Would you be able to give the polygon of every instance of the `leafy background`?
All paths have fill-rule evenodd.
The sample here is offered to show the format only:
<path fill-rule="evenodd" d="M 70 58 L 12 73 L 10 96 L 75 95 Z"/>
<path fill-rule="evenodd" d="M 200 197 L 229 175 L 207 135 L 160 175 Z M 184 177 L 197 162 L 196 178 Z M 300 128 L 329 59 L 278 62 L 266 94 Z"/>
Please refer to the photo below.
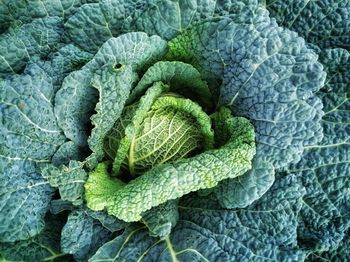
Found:
<path fill-rule="evenodd" d="M 349 124 L 350 42 L 350 1 L 325 0 L 321 1 L 223 1 L 201 0 L 183 1 L 129 0 L 75 1 L 69 0 L 37 1 L 3 0 L 0 4 L 0 209 L 0 255 L 4 261 L 87 261 L 141 261 L 267 261 L 350 261 L 349 249 L 350 197 L 349 186 L 350 128 Z M 238 179 L 225 181 L 213 190 L 188 195 L 179 202 L 169 202 L 156 208 L 159 215 L 145 214 L 142 223 L 127 224 L 102 212 L 93 212 L 85 207 L 82 196 L 87 174 L 79 161 L 89 156 L 87 145 L 89 118 L 94 112 L 99 90 L 84 87 L 91 77 L 103 75 L 99 70 L 111 59 L 121 60 L 130 67 L 121 78 L 128 85 L 138 80 L 136 74 L 165 55 L 167 60 L 179 60 L 194 65 L 220 99 L 221 104 L 230 105 L 234 114 L 247 117 L 254 124 L 257 135 L 257 151 L 252 170 Z M 116 40 L 117 46 L 132 45 L 139 47 L 139 52 L 132 54 L 107 47 Z M 99 158 L 98 147 L 89 161 L 93 164 Z M 156 238 L 168 231 L 176 224 L 170 235 Z M 122 89 L 116 96 L 126 96 Z M 129 35 L 122 35 L 129 32 L 145 32 Z M 117 105 L 116 114 L 122 105 Z"/>

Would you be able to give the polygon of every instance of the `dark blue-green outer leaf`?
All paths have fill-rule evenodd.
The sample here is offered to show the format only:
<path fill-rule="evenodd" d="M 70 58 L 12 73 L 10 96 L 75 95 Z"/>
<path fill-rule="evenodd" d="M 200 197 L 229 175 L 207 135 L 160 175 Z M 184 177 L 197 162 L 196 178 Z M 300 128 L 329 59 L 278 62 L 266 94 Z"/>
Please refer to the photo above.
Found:
<path fill-rule="evenodd" d="M 58 17 L 48 17 L 46 18 L 39 18 L 34 20 L 30 23 L 12 28 L 7 33 L 0 35 L 0 76 L 13 73 L 16 73 L 23 69 L 28 61 L 34 56 L 46 57 L 51 51 L 55 49 L 62 37 L 64 32 L 62 19 Z"/>
<path fill-rule="evenodd" d="M 260 198 L 270 188 L 274 181 L 275 177 L 274 175 L 275 173 L 274 169 L 271 163 L 267 162 L 258 162 L 257 158 L 253 163 L 253 169 L 247 172 L 243 175 L 232 179 L 227 179 L 223 181 L 216 187 L 210 192 L 214 192 L 216 198 L 221 205 L 221 206 L 232 209 L 235 208 L 242 208 L 246 207 L 251 204 L 256 200 Z"/>
<path fill-rule="evenodd" d="M 332 251 L 318 252 L 312 253 L 307 257 L 306 261 L 309 262 L 320 262 L 318 261 L 327 262 L 333 262 L 338 261 L 345 262 L 350 261 L 350 248 L 349 250 L 350 242 L 350 232 L 348 231 L 345 236 L 341 243 L 339 245 L 336 250 Z"/>
<path fill-rule="evenodd" d="M 38 235 L 34 237 L 27 240 L 19 241 L 12 243 L 0 243 L 0 261 L 5 261 L 56 261 L 54 262 L 62 261 L 66 262 L 71 260 L 67 255 L 60 251 L 60 238 L 61 230 L 65 222 L 64 218 L 58 216 L 54 217 L 50 216 L 46 216 L 46 225 L 42 232 Z"/>
<path fill-rule="evenodd" d="M 98 248 L 115 237 L 115 234 L 109 231 L 105 228 L 97 221 L 92 218 L 89 213 L 82 210 L 76 210 L 69 214 L 67 222 L 62 229 L 61 244 L 62 251 L 69 254 L 72 254 L 77 261 L 86 261 L 88 257 L 93 255 Z"/>
<path fill-rule="evenodd" d="M 41 232 L 45 225 L 44 218 L 49 206 L 53 191 L 48 182 L 42 178 L 36 167 L 36 165 L 33 161 L 25 160 L 10 160 L 0 156 L 0 242 L 11 242 L 28 239 L 36 235 Z"/>
<path fill-rule="evenodd" d="M 40 18 L 57 16 L 65 19 L 71 15 L 77 8 L 86 3 L 96 2 L 98 0 L 33 0 L 29 1 L 25 0 L 2 0 L 0 3 L 0 33 L 5 30 L 12 24 L 20 21 L 20 23 L 28 23 L 32 21 L 36 18 Z"/>
<path fill-rule="evenodd" d="M 171 230 L 177 223 L 179 218 L 178 207 L 178 199 L 174 200 L 170 200 L 165 203 L 155 207 L 149 210 L 142 214 L 142 221 L 148 229 L 151 236 L 158 237 L 164 237 L 170 234 Z"/>
<path fill-rule="evenodd" d="M 0 168 L 1 190 L 0 195 L 1 241 L 11 242 L 30 238 L 39 233 L 44 227 L 43 219 L 48 208 L 52 193 L 52 189 L 47 181 L 41 177 L 37 165 L 48 162 L 59 146 L 64 142 L 65 138 L 57 125 L 53 110 L 53 103 L 54 89 L 50 78 L 43 69 L 32 63 L 25 71 L 23 75 L 14 75 L 0 80 Z"/>
<path fill-rule="evenodd" d="M 305 192 L 303 188 L 298 182 L 295 176 L 279 177 L 270 190 L 259 200 L 248 208 L 234 211 L 220 209 L 219 204 L 204 198 L 188 198 L 182 201 L 179 207 L 180 219 L 170 236 L 163 239 L 150 237 L 144 225 L 133 224 L 127 228 L 123 234 L 101 247 L 89 261 L 203 261 L 302 261 L 306 254 L 296 248 L 296 234 L 297 216 L 301 206 L 301 198 Z"/>
<path fill-rule="evenodd" d="M 338 47 L 350 49 L 350 2 L 348 1 L 331 0 L 315 1 L 293 0 L 258 0 L 266 5 L 266 7 L 270 12 L 272 17 L 276 19 L 279 25 L 289 29 L 295 31 L 307 41 L 323 48 L 334 48 Z"/>
<path fill-rule="evenodd" d="M 84 50 L 94 53 L 109 39 L 121 35 L 121 33 L 129 31 L 139 31 L 137 30 L 127 30 L 131 19 L 131 15 L 135 10 L 139 8 L 138 2 L 144 2 L 144 0 L 140 1 L 130 0 L 116 0 L 112 1 L 108 0 L 103 0 L 96 3 L 86 4 L 79 8 L 68 20 L 65 24 L 65 30 L 72 41 Z"/>
<path fill-rule="evenodd" d="M 84 185 L 87 179 L 88 174 L 86 172 L 83 168 L 83 163 L 78 161 L 71 160 L 67 166 L 63 165 L 59 168 L 51 164 L 47 164 L 41 167 L 41 173 L 43 177 L 49 182 L 52 187 L 58 188 L 60 195 L 61 199 L 66 201 L 70 201 L 74 205 L 80 205 L 83 203 Z"/>
<path fill-rule="evenodd" d="M 321 121 L 324 132 L 324 139 L 317 144 L 306 147 L 301 161 L 290 167 L 288 172 L 295 174 L 307 190 L 307 194 L 303 198 L 303 207 L 300 213 L 298 232 L 299 243 L 301 247 L 314 251 L 320 251 L 335 250 L 341 241 L 350 225 L 350 115 L 350 94 L 349 90 L 350 76 L 350 56 L 349 52 L 343 49 L 325 49 L 320 54 L 320 61 L 323 63 L 328 74 L 325 87 L 317 93 L 325 105 L 325 113 Z"/>

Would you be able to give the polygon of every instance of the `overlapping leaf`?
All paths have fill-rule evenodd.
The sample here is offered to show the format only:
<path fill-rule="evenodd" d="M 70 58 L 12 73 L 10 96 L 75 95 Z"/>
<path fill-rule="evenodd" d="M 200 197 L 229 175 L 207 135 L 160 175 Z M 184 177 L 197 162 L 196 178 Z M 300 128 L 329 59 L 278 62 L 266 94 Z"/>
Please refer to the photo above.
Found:
<path fill-rule="evenodd" d="M 64 32 L 62 19 L 58 17 L 48 17 L 44 18 L 39 18 L 34 20 L 30 23 L 19 26 L 12 27 L 7 33 L 0 35 L 0 76 L 6 74 L 18 72 L 23 69 L 28 61 L 34 56 L 44 57 L 56 48 L 63 35 Z"/>
<path fill-rule="evenodd" d="M 25 23 L 29 23 L 36 18 L 54 17 L 55 16 L 65 19 L 71 15 L 77 8 L 86 3 L 97 2 L 94 0 L 33 0 L 29 1 L 23 0 L 2 0 L 0 3 L 0 32 L 6 30 L 10 25 L 18 22 Z"/>
<path fill-rule="evenodd" d="M 84 184 L 87 179 L 87 174 L 83 168 L 83 164 L 80 162 L 72 160 L 70 161 L 68 166 L 61 166 L 61 168 L 58 168 L 53 165 L 49 164 L 41 168 L 41 172 L 43 177 L 49 182 L 51 186 L 59 189 L 60 196 L 62 200 L 69 201 L 75 205 L 81 205 L 83 202 Z"/>
<path fill-rule="evenodd" d="M 56 122 L 53 110 L 53 103 L 54 89 L 50 78 L 45 71 L 33 63 L 22 75 L 8 77 L 0 82 L 0 128 L 1 132 L 0 139 L 0 169 L 1 189 L 0 197 L 1 219 L 1 241 L 7 241 L 11 242 L 29 238 L 39 233 L 44 227 L 44 217 L 50 202 L 52 190 L 47 181 L 42 178 L 38 170 L 37 165 L 44 162 L 48 162 L 59 146 L 66 140 Z"/>
<path fill-rule="evenodd" d="M 329 0 L 319 1 L 291 0 L 259 0 L 271 13 L 272 17 L 276 18 L 279 25 L 290 29 L 296 32 L 307 41 L 323 48 L 333 48 L 338 47 L 350 49 L 350 2 L 348 1 Z"/>
<path fill-rule="evenodd" d="M 49 215 L 46 220 L 46 225 L 40 234 L 34 237 L 27 240 L 19 241 L 12 243 L 0 243 L 0 259 L 4 261 L 69 261 L 70 258 L 64 253 L 61 251 L 60 244 L 60 238 L 61 230 L 65 222 L 63 218 L 59 216 L 54 217 Z"/>
<path fill-rule="evenodd" d="M 302 261 L 305 257 L 304 253 L 296 249 L 296 236 L 297 216 L 301 206 L 301 198 L 305 192 L 298 182 L 295 176 L 279 177 L 272 188 L 259 200 L 248 208 L 234 211 L 218 209 L 218 204 L 207 199 L 191 198 L 184 199 L 179 205 L 180 219 L 170 236 L 163 239 L 150 237 L 145 226 L 136 224 L 129 226 L 122 235 L 107 243 L 99 249 L 89 261 L 119 261 L 123 260 L 136 261 L 260 261 L 268 260 L 273 261 Z"/>
<path fill-rule="evenodd" d="M 262 8 L 244 9 L 238 16 L 205 22 L 193 27 L 169 42 L 170 50 L 166 58 L 173 60 L 180 60 L 190 63 L 198 68 L 205 79 L 221 79 L 221 103 L 230 106 L 234 114 L 246 117 L 253 122 L 257 135 L 257 154 L 254 163 L 258 165 L 263 161 L 272 164 L 271 170 L 285 166 L 292 161 L 297 162 L 300 158 L 305 146 L 313 144 L 322 139 L 322 130 L 319 122 L 322 116 L 322 103 L 314 94 L 324 83 L 325 75 L 315 53 L 307 48 L 305 42 L 294 33 L 277 26 L 276 22 L 268 17 L 268 12 Z M 264 183 L 267 188 L 254 191 L 265 192 L 273 180 L 273 173 L 270 172 Z M 228 203 L 230 197 L 226 196 L 227 207 L 235 207 L 235 199 Z M 248 204 L 261 196 L 252 194 Z M 235 191 L 237 183 L 231 181 L 230 189 Z"/>
<path fill-rule="evenodd" d="M 128 68 L 131 67 L 133 77 L 135 77 L 135 73 L 146 65 L 158 59 L 164 54 L 166 46 L 165 41 L 156 36 L 149 37 L 144 33 L 128 33 L 117 38 L 113 38 L 106 42 L 92 60 L 81 69 L 72 73 L 65 78 L 61 88 L 57 93 L 55 99 L 55 112 L 60 126 L 63 130 L 67 138 L 73 141 L 78 146 L 86 146 L 91 126 L 91 122 L 89 118 L 93 113 L 99 98 L 97 90 L 92 87 L 93 76 L 105 65 Z M 107 113 L 99 110 L 99 114 L 94 117 L 95 121 Z M 130 80 L 130 71 L 125 77 Z M 126 79 L 120 78 L 120 84 Z M 128 83 L 128 88 L 131 88 L 132 83 Z M 116 86 L 116 91 L 121 87 Z M 109 90 L 113 92 L 111 85 Z M 99 88 L 102 93 L 102 87 Z M 105 96 L 105 92 L 101 95 Z"/>
<path fill-rule="evenodd" d="M 72 254 L 76 261 L 85 261 L 96 252 L 97 249 L 105 243 L 113 239 L 117 234 L 114 234 L 101 225 L 99 222 L 89 215 L 89 212 L 82 210 L 75 210 L 69 214 L 67 223 L 63 226 L 62 232 L 61 243 L 62 251 L 68 254 Z"/>
<path fill-rule="evenodd" d="M 324 132 L 324 139 L 319 143 L 306 147 L 302 160 L 298 164 L 291 166 L 289 172 L 295 173 L 306 188 L 307 193 L 303 198 L 303 207 L 300 214 L 300 219 L 298 231 L 300 244 L 306 248 L 317 251 L 334 250 L 341 241 L 350 225 L 350 194 L 349 190 L 350 186 L 350 145 L 349 141 L 350 133 L 350 95 L 349 90 L 350 55 L 345 49 L 328 49 L 321 52 L 320 56 L 320 60 L 324 65 L 328 75 L 325 87 L 318 94 L 325 106 L 324 111 L 326 112 L 321 121 Z"/>
<path fill-rule="evenodd" d="M 94 172 L 90 173 L 89 178 L 85 186 L 87 203 L 88 207 L 94 210 L 101 210 L 106 208 L 109 214 L 113 215 L 127 222 L 140 220 L 142 213 L 169 200 L 178 198 L 193 191 L 206 188 L 211 188 L 215 186 L 222 180 L 239 176 L 251 168 L 251 160 L 255 153 L 254 138 L 254 130 L 250 123 L 244 118 L 233 118 L 228 109 L 218 112 L 213 119 L 214 130 L 219 137 L 221 132 L 227 133 L 227 141 L 220 148 L 206 151 L 189 159 L 185 159 L 156 166 L 149 171 L 125 185 L 120 181 L 109 176 L 106 164 L 101 164 Z"/>

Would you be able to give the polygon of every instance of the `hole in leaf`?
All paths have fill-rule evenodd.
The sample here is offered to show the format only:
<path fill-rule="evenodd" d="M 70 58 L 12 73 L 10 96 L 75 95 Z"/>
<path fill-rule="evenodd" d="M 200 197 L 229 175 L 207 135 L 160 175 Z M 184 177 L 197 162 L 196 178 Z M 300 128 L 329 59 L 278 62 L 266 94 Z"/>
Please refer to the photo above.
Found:
<path fill-rule="evenodd" d="M 120 63 L 116 63 L 114 66 L 115 71 L 116 70 L 119 70 L 124 66 Z"/>

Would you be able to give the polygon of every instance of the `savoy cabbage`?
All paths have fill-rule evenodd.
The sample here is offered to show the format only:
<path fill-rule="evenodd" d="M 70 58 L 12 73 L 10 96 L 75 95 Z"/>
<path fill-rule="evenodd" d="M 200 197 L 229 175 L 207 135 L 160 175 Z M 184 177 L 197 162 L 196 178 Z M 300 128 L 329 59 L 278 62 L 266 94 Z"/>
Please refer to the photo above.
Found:
<path fill-rule="evenodd" d="M 350 52 L 350 2 L 331 0 L 306 1 L 302 0 L 100 0 L 1 0 L 0 9 L 0 259 L 4 261 L 349 261 L 350 229 Z"/>

